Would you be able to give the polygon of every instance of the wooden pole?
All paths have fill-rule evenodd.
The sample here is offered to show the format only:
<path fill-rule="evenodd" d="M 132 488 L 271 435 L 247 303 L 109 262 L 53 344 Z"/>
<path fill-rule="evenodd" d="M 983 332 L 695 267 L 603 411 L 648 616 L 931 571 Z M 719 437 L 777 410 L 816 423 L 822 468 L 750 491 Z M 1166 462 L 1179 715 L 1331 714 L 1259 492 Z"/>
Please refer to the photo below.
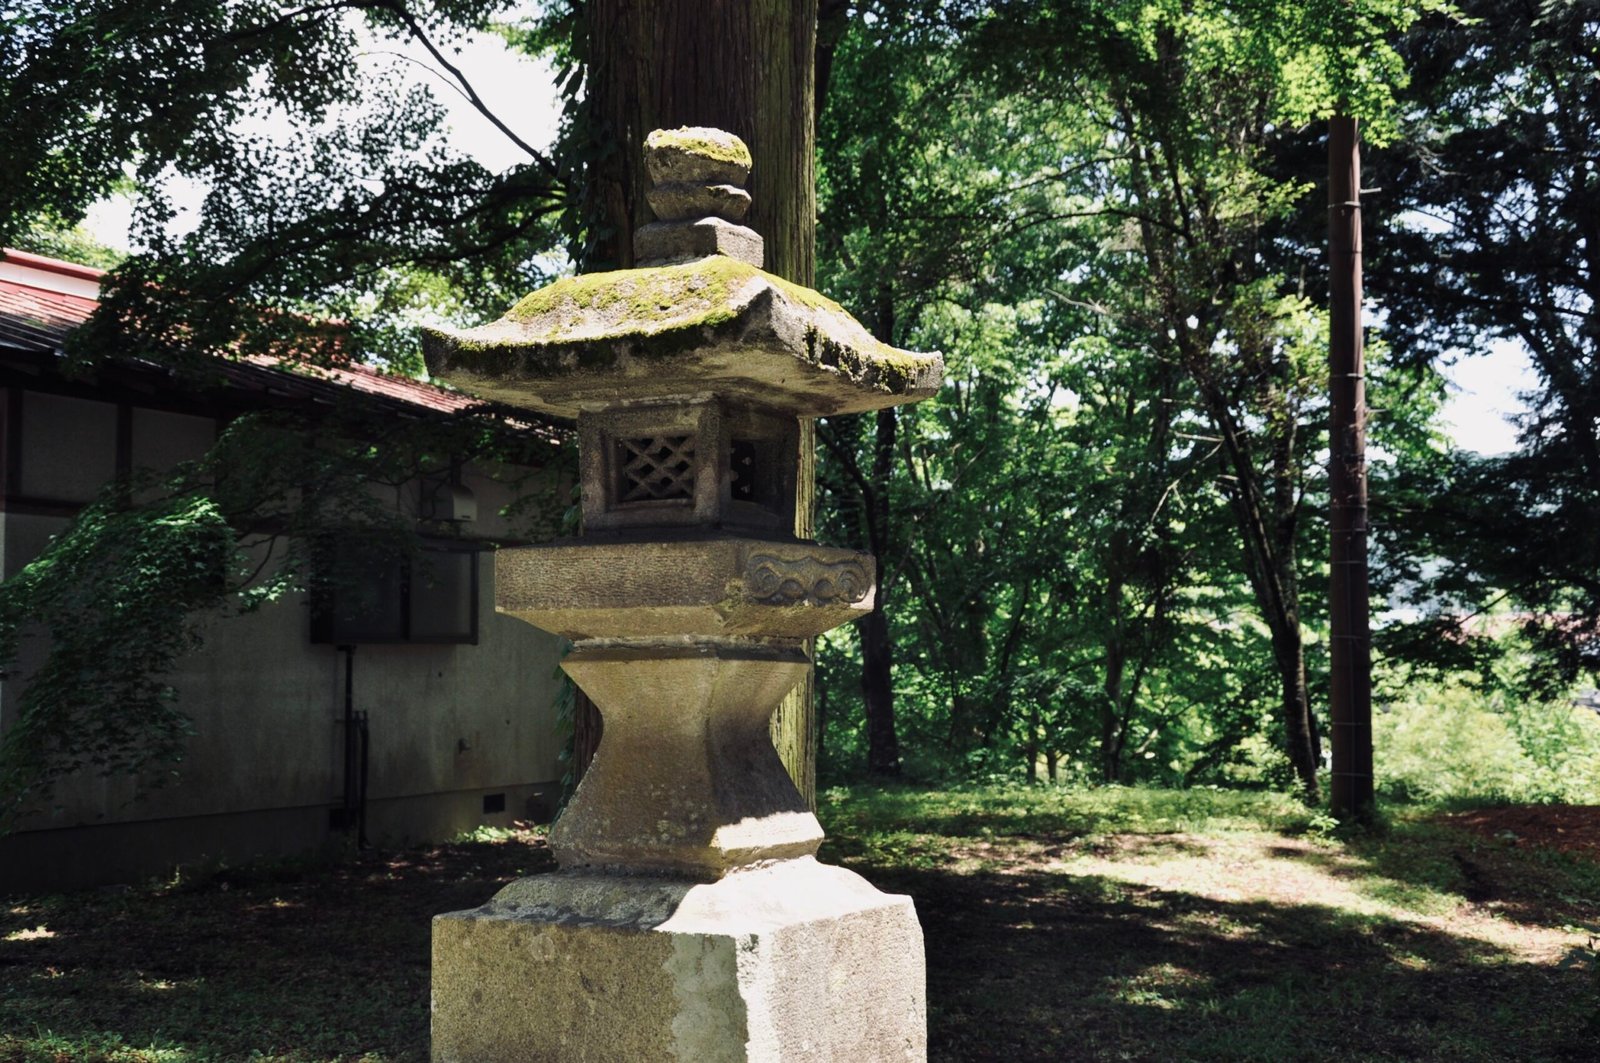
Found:
<path fill-rule="evenodd" d="M 1356 119 L 1336 115 L 1330 121 L 1329 152 L 1330 322 L 1331 668 L 1332 767 L 1331 812 L 1342 822 L 1369 822 L 1375 809 L 1371 714 L 1371 661 L 1367 553 L 1366 411 L 1362 327 L 1362 230 L 1359 199 L 1360 183 L 1359 133 Z"/>

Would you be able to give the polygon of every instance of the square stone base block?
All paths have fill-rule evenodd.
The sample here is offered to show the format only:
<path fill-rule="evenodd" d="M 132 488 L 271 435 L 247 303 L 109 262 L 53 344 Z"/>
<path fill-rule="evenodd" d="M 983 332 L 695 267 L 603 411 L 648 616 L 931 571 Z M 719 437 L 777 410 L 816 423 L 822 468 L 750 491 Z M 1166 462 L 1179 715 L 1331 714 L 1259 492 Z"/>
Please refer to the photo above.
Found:
<path fill-rule="evenodd" d="M 909 897 L 883 894 L 850 871 L 799 858 L 731 873 L 715 883 L 563 872 L 517 880 L 479 909 L 438 915 L 433 924 L 432 1057 L 435 1063 L 510 1063 L 514 1061 L 840 1061 L 844 1063 L 923 1061 L 926 1057 L 925 974 L 921 931 Z"/>

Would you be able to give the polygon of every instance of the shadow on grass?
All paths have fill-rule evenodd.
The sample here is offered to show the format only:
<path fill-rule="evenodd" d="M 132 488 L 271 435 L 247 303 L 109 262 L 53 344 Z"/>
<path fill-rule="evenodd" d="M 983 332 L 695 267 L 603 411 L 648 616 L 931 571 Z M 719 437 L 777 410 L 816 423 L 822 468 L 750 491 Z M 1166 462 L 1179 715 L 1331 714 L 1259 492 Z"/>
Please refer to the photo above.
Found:
<path fill-rule="evenodd" d="M 272 867 L 218 872 L 203 879 L 154 888 L 0 900 L 0 1063 L 99 1061 L 142 1063 L 259 1058 L 301 1061 L 363 1058 L 420 1061 L 428 1059 L 430 919 L 435 913 L 480 905 L 511 878 L 552 868 L 543 844 L 506 843 L 445 846 L 396 854 L 366 854 L 358 861 L 335 868 Z"/>
<path fill-rule="evenodd" d="M 1585 1061 L 1595 1059 L 1597 988 L 1589 972 L 1528 963 L 1490 945 L 1416 924 L 1315 906 L 1222 902 L 1197 895 L 1010 863 L 1004 870 L 959 871 L 948 866 L 947 840 L 909 835 L 921 847 L 887 855 L 841 837 L 849 862 L 883 888 L 913 895 L 923 923 L 928 957 L 931 1057 L 936 1060 L 1316 1060 Z M 253 1058 L 311 1063 L 330 1060 L 427 1060 L 429 919 L 439 912 L 479 905 L 511 878 L 551 867 L 543 844 L 481 843 L 366 857 L 342 868 L 233 870 L 172 887 L 0 901 L 0 1063 L 182 1063 Z M 1424 833 L 1328 851 L 1373 872 L 1449 884 L 1457 835 Z M 1092 840 L 1122 852 L 1198 854 L 1180 837 L 1154 835 Z M 1030 831 L 1019 843 L 1032 849 L 1085 844 Z"/>
<path fill-rule="evenodd" d="M 1046 873 L 965 874 L 923 869 L 860 868 L 882 888 L 912 895 L 923 923 L 928 957 L 931 1059 L 942 1060 L 1593 1060 L 1596 1041 L 1596 988 L 1588 974 L 1521 962 L 1491 946 L 1405 922 L 1357 916 L 1325 907 L 1230 903 L 1091 876 Z"/>

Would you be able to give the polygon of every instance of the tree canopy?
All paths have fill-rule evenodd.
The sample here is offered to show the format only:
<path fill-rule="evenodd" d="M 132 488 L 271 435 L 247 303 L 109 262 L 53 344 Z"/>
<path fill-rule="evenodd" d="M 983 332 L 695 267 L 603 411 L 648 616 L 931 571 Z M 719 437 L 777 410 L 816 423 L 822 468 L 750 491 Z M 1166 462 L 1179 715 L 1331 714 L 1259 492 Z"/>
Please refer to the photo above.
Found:
<path fill-rule="evenodd" d="M 1371 145 L 1367 284 L 1377 307 L 1368 364 L 1380 613 L 1404 591 L 1415 606 L 1382 621 L 1379 681 L 1393 684 L 1420 665 L 1506 682 L 1462 617 L 1514 605 L 1545 691 L 1594 677 L 1600 611 L 1595 273 L 1600 4 L 1334 0 L 868 0 L 817 5 L 817 283 L 890 343 L 945 351 L 949 382 L 929 404 L 819 425 L 820 537 L 867 547 L 880 557 L 880 610 L 819 647 L 825 771 L 1055 774 L 1102 781 L 1221 782 L 1318 790 L 1326 700 L 1326 374 L 1324 120 L 1335 112 L 1360 117 Z M 0 164 L 0 240 L 70 230 L 91 202 L 130 183 L 145 199 L 140 251 L 120 266 L 78 356 L 116 350 L 178 363 L 259 344 L 415 367 L 408 327 L 419 315 L 490 317 L 570 256 L 600 262 L 619 234 L 598 201 L 596 177 L 614 171 L 616 102 L 596 103 L 597 59 L 584 3 L 548 3 L 530 20 L 499 4 L 23 2 L 0 37 L 0 114 L 15 146 Z M 351 57 L 368 39 L 418 41 L 469 96 L 472 74 L 452 65 L 451 41 L 485 27 L 565 65 L 566 125 L 559 145 L 496 175 L 450 149 L 428 99 L 355 74 Z M 1498 339 L 1526 347 L 1542 381 L 1516 454 L 1488 459 L 1457 449 L 1438 429 L 1446 364 Z M 176 173 L 207 186 L 197 228 L 177 238 L 161 182 Z M 181 509 L 202 544 L 213 510 Z M 288 134 L 250 132 L 266 111 L 283 117 Z M 305 322 L 333 318 L 350 327 L 319 333 Z"/>

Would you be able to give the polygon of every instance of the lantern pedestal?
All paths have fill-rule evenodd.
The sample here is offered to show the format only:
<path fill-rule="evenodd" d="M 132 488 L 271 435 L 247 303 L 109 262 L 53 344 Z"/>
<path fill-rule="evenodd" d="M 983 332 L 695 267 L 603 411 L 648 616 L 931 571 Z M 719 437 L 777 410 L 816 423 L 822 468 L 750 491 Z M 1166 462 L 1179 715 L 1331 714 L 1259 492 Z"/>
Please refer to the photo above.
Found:
<path fill-rule="evenodd" d="M 497 610 L 573 640 L 564 668 L 600 708 L 605 730 L 593 763 L 549 838 L 561 871 L 514 882 L 483 907 L 434 919 L 433 1052 L 434 1063 L 819 1061 L 919 1063 L 926 1058 L 923 941 L 909 897 L 883 895 L 855 874 L 814 860 L 823 832 L 774 751 L 767 726 L 780 700 L 810 668 L 803 641 L 871 612 L 876 592 L 871 556 L 794 538 L 803 420 L 879 409 L 931 396 L 942 377 L 941 357 L 890 348 L 827 298 L 760 270 L 760 237 L 741 226 L 750 156 L 738 138 L 709 129 L 652 132 L 645 153 L 660 223 L 638 233 L 643 268 L 566 278 L 528 296 L 497 322 L 464 332 L 426 330 L 423 345 L 432 374 L 492 400 L 577 421 L 583 536 L 572 542 L 500 552 L 497 563 Z"/>
<path fill-rule="evenodd" d="M 671 875 L 708 881 L 752 863 L 814 855 L 824 833 L 788 776 L 769 738 L 769 722 L 780 701 L 811 667 L 802 642 L 871 610 L 874 598 L 874 563 L 870 555 L 808 543 L 713 535 L 672 541 L 589 541 L 501 551 L 496 608 L 575 642 L 562 666 L 602 713 L 605 733 L 595 758 L 549 838 L 561 868 Z"/>
<path fill-rule="evenodd" d="M 814 855 L 824 832 L 787 775 L 769 737 L 769 720 L 782 698 L 803 676 L 810 662 L 798 645 L 765 644 L 750 640 L 634 640 L 579 644 L 562 665 L 600 710 L 606 733 L 587 774 L 551 834 L 550 842 L 562 867 L 652 872 L 709 879 L 757 861 Z"/>
<path fill-rule="evenodd" d="M 909 897 L 883 895 L 854 873 L 805 857 L 745 868 L 709 884 L 634 875 L 559 873 L 514 881 L 480 909 L 436 917 L 433 942 L 433 1058 L 440 1063 L 504 1063 L 508 1061 L 828 1061 L 918 1061 L 926 1058 L 922 935 Z"/>
<path fill-rule="evenodd" d="M 854 873 L 814 860 L 823 831 L 781 764 L 767 730 L 774 709 L 810 666 L 802 640 L 855 618 L 874 604 L 874 564 L 869 554 L 796 541 L 715 535 L 667 541 L 593 541 L 506 550 L 499 557 L 498 609 L 575 641 L 562 666 L 602 713 L 605 731 L 595 759 L 549 838 L 561 871 L 516 881 L 480 909 L 437 916 L 433 928 L 433 1057 L 436 1063 L 500 1063 L 524 1060 L 921 1061 L 926 1055 L 921 933 L 909 898 L 882 894 Z"/>

